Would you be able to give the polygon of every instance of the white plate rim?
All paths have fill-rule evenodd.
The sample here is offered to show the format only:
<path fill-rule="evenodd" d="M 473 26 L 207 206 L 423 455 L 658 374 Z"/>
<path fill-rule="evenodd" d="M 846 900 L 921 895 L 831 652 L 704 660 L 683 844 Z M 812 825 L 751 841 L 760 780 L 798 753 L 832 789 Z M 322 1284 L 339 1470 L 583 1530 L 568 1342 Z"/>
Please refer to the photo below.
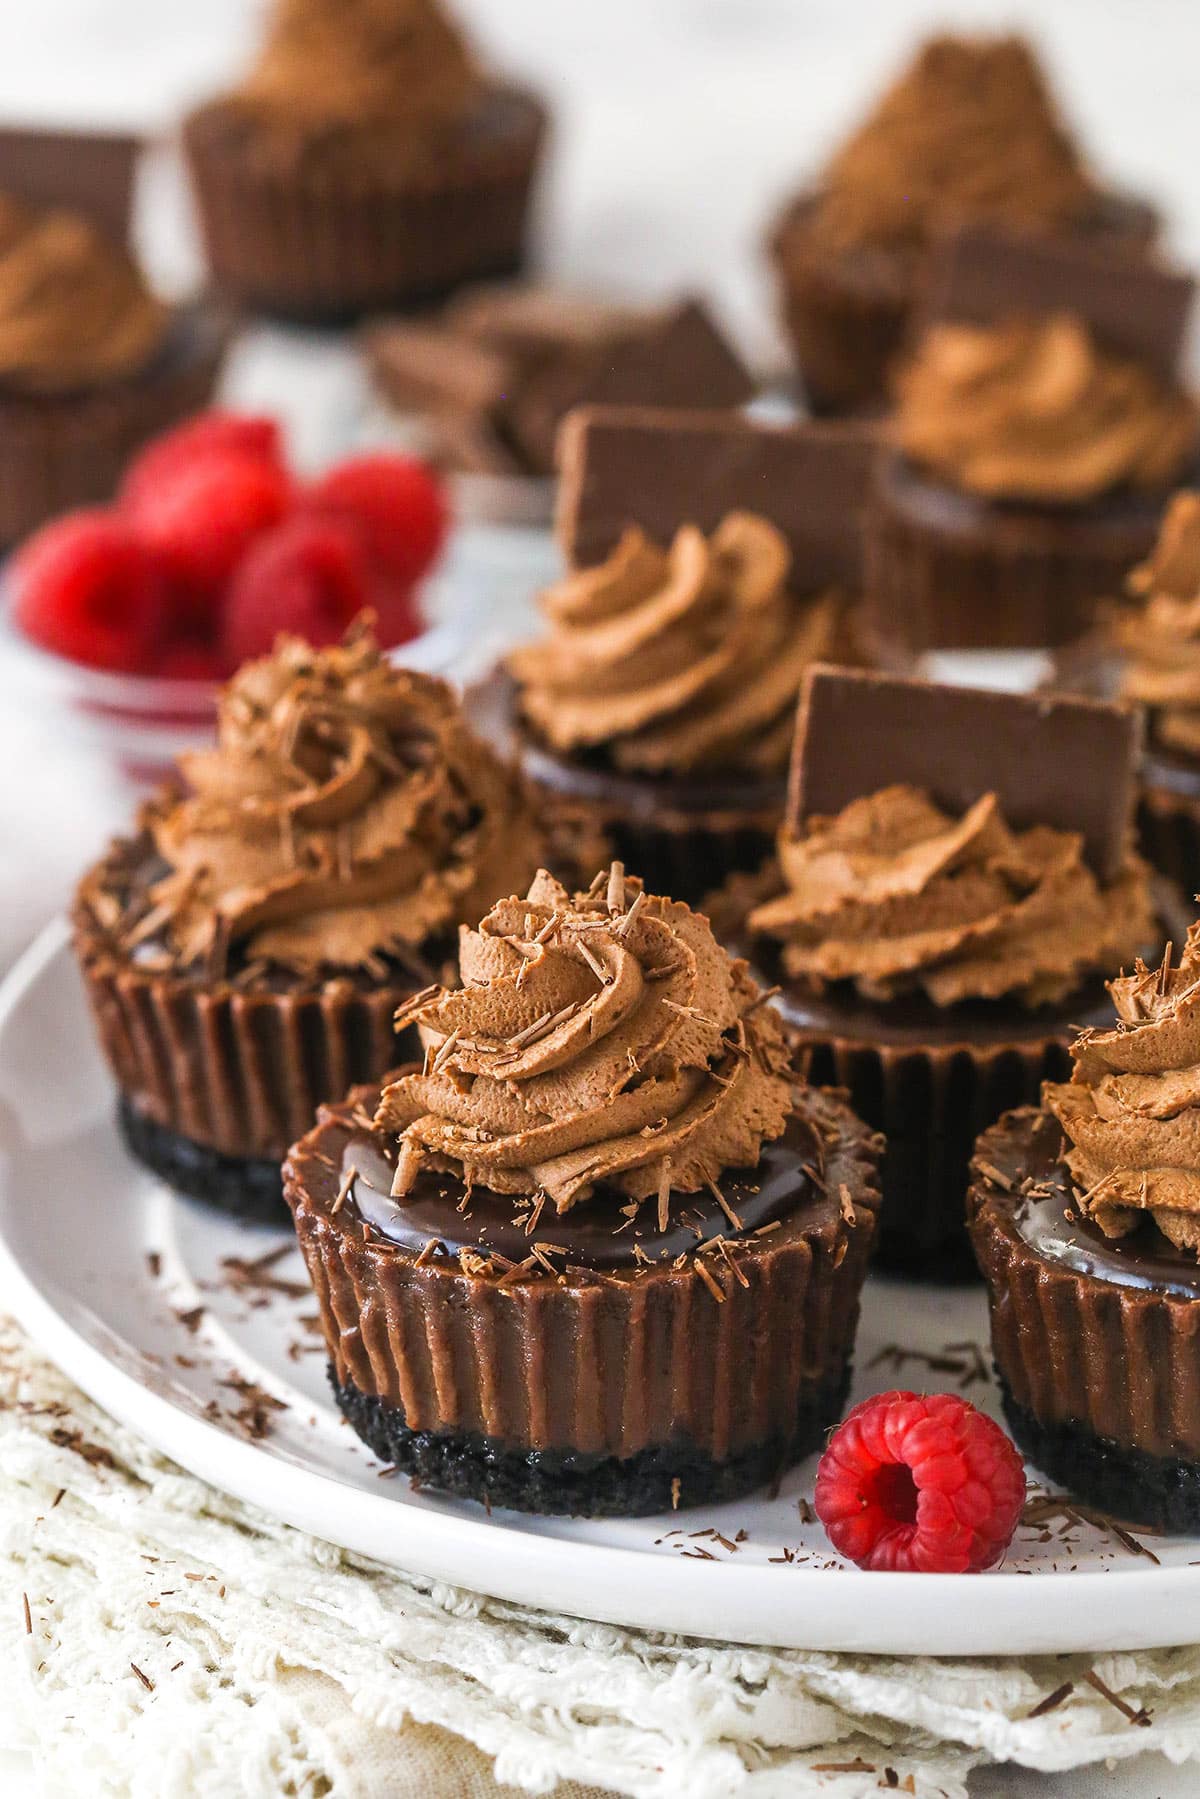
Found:
<path fill-rule="evenodd" d="M 644 1550 L 542 1537 L 486 1518 L 472 1519 L 405 1505 L 401 1493 L 366 1493 L 320 1472 L 274 1458 L 144 1387 L 64 1319 L 25 1269 L 6 1231 L 4 1162 L 0 1158 L 0 1300 L 45 1354 L 97 1404 L 197 1477 L 300 1530 L 381 1563 L 508 1601 L 616 1625 L 770 1648 L 954 1656 L 1148 1649 L 1200 1639 L 1200 1567 L 1132 1569 L 1105 1579 L 1099 1569 L 1039 1573 L 1029 1580 L 1001 1570 L 973 1576 L 857 1572 L 853 1569 L 767 1566 L 650 1555 Z M 61 917 L 45 927 L 0 983 L 0 1031 L 4 1030 L 54 958 L 69 953 L 69 924 Z M 403 1519 L 404 1559 L 389 1555 L 379 1536 L 381 1518 Z M 1064 1605 L 1061 1582 L 1070 1580 L 1073 1602 Z M 1033 1597 L 1049 1581 L 1044 1599 Z"/>

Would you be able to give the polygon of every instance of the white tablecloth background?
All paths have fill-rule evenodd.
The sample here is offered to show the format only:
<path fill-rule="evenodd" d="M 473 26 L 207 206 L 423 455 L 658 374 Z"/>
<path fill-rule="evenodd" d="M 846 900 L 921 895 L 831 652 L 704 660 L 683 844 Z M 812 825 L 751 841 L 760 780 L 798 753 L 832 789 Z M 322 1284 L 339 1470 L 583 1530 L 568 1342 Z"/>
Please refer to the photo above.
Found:
<path fill-rule="evenodd" d="M 459 10 L 500 59 L 554 93 L 560 114 L 541 222 L 542 261 L 557 276 L 639 294 L 665 294 L 684 284 L 708 291 L 755 358 L 767 365 L 779 354 L 759 242 L 772 208 L 890 68 L 915 30 L 950 10 L 910 0 L 766 0 L 459 0 Z M 1200 15 L 1187 0 L 1145 0 L 1136 9 L 1118 0 L 1046 0 L 996 7 L 979 0 L 958 0 L 955 19 L 983 25 L 1019 18 L 1037 28 L 1072 112 L 1105 172 L 1155 193 L 1165 202 L 1179 254 L 1200 264 L 1200 112 L 1195 101 Z M 0 117 L 166 128 L 181 106 L 233 71 L 252 40 L 261 6 L 248 0 L 40 0 L 35 8 L 9 0 L 0 9 Z M 132 795 L 112 767 L 73 746 L 58 714 L 29 710 L 0 651 L 0 971 L 64 899 L 79 868 L 128 814 Z M 354 419 L 341 385 L 343 351 L 267 333 L 235 365 L 232 394 L 285 409 L 306 462 L 337 452 L 352 434 Z M 1197 1776 L 1156 1762 L 1045 1781 L 1009 1772 L 975 1777 L 979 1794 L 1145 1799 L 1195 1793 Z M 186 288 L 198 264 L 177 170 L 160 158 L 143 183 L 141 233 L 147 258 L 166 286 Z M 17 1795 L 25 1772 L 18 1759 L 0 1766 L 0 1791 Z"/>

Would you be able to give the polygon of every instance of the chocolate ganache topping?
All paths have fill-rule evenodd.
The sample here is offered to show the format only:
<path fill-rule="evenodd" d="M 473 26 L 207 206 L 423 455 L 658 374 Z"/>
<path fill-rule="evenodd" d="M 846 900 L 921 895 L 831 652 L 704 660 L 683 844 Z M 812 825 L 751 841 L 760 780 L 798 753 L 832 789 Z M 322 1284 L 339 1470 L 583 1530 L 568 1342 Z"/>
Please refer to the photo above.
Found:
<path fill-rule="evenodd" d="M 1200 756 L 1200 492 L 1177 493 L 1167 509 L 1153 555 L 1130 574 L 1129 593 L 1142 602 L 1117 621 L 1117 637 L 1127 660 L 1122 679 L 1122 695 L 1150 708 L 1152 736 L 1162 745 Z"/>
<path fill-rule="evenodd" d="M 32 210 L 0 194 L 0 383 L 32 393 L 57 393 L 101 385 L 138 374 L 149 365 L 164 343 L 170 320 L 169 309 L 154 296 L 125 248 L 105 238 L 87 219 L 65 212 Z"/>
<path fill-rule="evenodd" d="M 1197 448 L 1197 408 L 1189 395 L 1165 385 L 1148 367 L 1098 347 L 1083 322 L 1061 313 L 1041 320 L 1013 320 L 993 327 L 948 322 L 932 326 L 898 377 L 893 437 L 907 456 L 957 487 L 988 498 L 1067 504 L 1081 504 L 1120 487 L 1157 488 L 1174 479 Z"/>
<path fill-rule="evenodd" d="M 1147 870 L 1131 852 L 1116 880 L 1102 890 L 1083 857 L 1080 837 L 1043 826 L 1015 833 L 1006 825 L 993 794 L 983 795 L 960 820 L 945 815 L 923 791 L 896 785 L 854 801 L 833 819 L 813 818 L 799 837 L 784 828 L 777 847 L 784 891 L 750 913 L 750 928 L 778 939 L 785 972 L 817 987 L 850 980 L 864 997 L 884 1001 L 919 989 L 939 1007 L 974 999 L 1009 998 L 1031 1008 L 1064 1000 L 1090 975 L 1134 956 L 1154 931 Z"/>
<path fill-rule="evenodd" d="M 754 1167 L 765 1145 L 783 1135 L 794 1108 L 794 1080 L 782 1028 L 745 969 L 717 944 L 707 920 L 678 903 L 645 894 L 616 864 L 574 899 L 542 870 L 524 899 L 505 899 L 461 939 L 462 991 L 429 990 L 401 1014 L 418 1019 L 427 1050 L 424 1071 L 404 1074 L 384 1089 L 375 1127 L 399 1137 L 392 1195 L 402 1200 L 424 1168 L 453 1171 L 466 1184 L 506 1194 L 543 1195 L 561 1213 L 604 1187 L 640 1199 L 711 1188 L 727 1169 Z"/>
<path fill-rule="evenodd" d="M 619 769 L 658 775 L 736 769 L 768 774 L 784 771 L 789 752 L 795 703 L 805 667 L 833 651 L 839 610 L 832 594 L 801 604 L 787 588 L 791 557 L 782 535 L 765 519 L 734 512 L 708 538 L 694 526 L 681 527 L 667 551 L 631 527 L 602 566 L 572 573 L 540 598 L 552 629 L 548 638 L 513 655 L 509 665 L 522 690 L 522 711 L 540 734 L 556 751 L 603 750 Z"/>
<path fill-rule="evenodd" d="M 1192 925 L 1180 963 L 1172 967 L 1170 944 L 1158 969 L 1149 969 L 1139 959 L 1134 972 L 1109 983 L 1117 1015 L 1114 1029 L 1082 1031 L 1073 1048 L 1074 1069 L 1070 1083 L 1045 1085 L 1042 1104 L 1060 1122 L 1068 1144 L 1064 1160 L 1079 1190 L 1076 1204 L 1108 1237 L 1123 1237 L 1148 1213 L 1161 1233 L 1179 1247 L 1200 1253 L 1200 926 Z"/>
<path fill-rule="evenodd" d="M 148 807 L 144 819 L 167 870 L 149 894 L 154 928 L 182 967 L 204 962 L 215 948 L 237 947 L 244 961 L 274 964 L 306 974 L 322 969 L 357 969 L 452 931 L 499 892 L 521 885 L 548 852 L 545 830 L 524 783 L 468 729 L 451 689 L 435 678 L 391 665 L 367 634 L 357 631 L 340 647 L 315 651 L 299 639 L 282 637 L 273 656 L 244 666 L 222 697 L 217 747 L 180 758 L 188 793 L 166 792 Z"/>
<path fill-rule="evenodd" d="M 885 93 L 865 122 L 836 155 L 825 172 L 814 228 L 832 248 L 864 244 L 914 248 L 928 241 L 945 221 L 959 216 L 1045 229 L 1069 226 L 1087 212 L 1096 194 L 1029 45 L 1018 37 L 972 39 L 938 35 L 923 46 L 914 62 Z"/>
<path fill-rule="evenodd" d="M 345 154 L 369 161 L 377 154 L 394 174 L 406 168 L 435 167 L 441 141 L 468 117 L 481 93 L 480 79 L 462 35 L 434 0 L 276 0 L 268 35 L 256 65 L 231 97 L 237 107 L 269 126 L 279 160 Z"/>

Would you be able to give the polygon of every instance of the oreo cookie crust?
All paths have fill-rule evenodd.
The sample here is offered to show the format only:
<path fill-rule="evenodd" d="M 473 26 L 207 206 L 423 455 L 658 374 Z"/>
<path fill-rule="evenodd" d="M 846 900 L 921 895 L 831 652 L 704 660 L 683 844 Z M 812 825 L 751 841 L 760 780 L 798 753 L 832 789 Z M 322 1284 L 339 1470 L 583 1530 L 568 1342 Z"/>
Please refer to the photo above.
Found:
<path fill-rule="evenodd" d="M 645 1448 L 626 1458 L 568 1451 L 518 1449 L 481 1434 L 409 1430 L 401 1406 L 392 1406 L 360 1391 L 351 1380 L 340 1384 L 330 1363 L 330 1379 L 337 1405 L 358 1435 L 381 1460 L 423 1484 L 456 1497 L 483 1501 L 487 1505 L 545 1514 L 594 1517 L 649 1515 L 681 1507 L 723 1503 L 769 1482 L 817 1448 L 843 1411 L 850 1380 L 850 1366 L 799 1403 L 793 1432 L 767 1439 L 718 1461 L 690 1440 Z"/>
<path fill-rule="evenodd" d="M 285 1218 L 279 1161 L 270 1158 L 229 1155 L 186 1137 L 142 1112 L 124 1095 L 118 1101 L 117 1118 L 122 1139 L 132 1155 L 178 1192 L 200 1200 L 243 1221 L 278 1226 Z"/>

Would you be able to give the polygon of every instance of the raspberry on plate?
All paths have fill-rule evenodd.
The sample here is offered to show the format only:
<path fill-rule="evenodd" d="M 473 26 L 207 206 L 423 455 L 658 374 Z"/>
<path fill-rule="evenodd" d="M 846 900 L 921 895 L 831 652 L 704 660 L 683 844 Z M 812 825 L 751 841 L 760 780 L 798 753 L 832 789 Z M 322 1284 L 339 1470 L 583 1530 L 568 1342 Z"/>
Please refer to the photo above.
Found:
<path fill-rule="evenodd" d="M 130 461 L 121 484 L 119 502 L 135 510 L 181 470 L 195 466 L 198 462 L 215 457 L 237 456 L 264 462 L 282 470 L 285 466 L 282 438 L 278 422 L 269 416 L 235 414 L 214 409 L 197 415 L 151 441 Z"/>
<path fill-rule="evenodd" d="M 20 629 L 37 644 L 73 661 L 110 671 L 143 672 L 152 657 L 160 629 L 164 604 L 163 582 L 154 559 L 131 524 L 119 515 L 98 508 L 69 513 L 42 528 L 28 540 L 15 558 L 15 618 Z"/>
<path fill-rule="evenodd" d="M 403 586 L 410 586 L 428 571 L 442 547 L 449 519 L 442 488 L 429 468 L 417 459 L 393 454 L 373 454 L 347 460 L 327 472 L 306 491 L 301 500 L 303 511 L 350 520 L 361 532 L 371 557 L 380 570 Z"/>
<path fill-rule="evenodd" d="M 287 632 L 304 638 L 316 648 L 339 641 L 352 620 L 371 603 L 372 576 L 367 554 L 355 530 L 337 520 L 299 517 L 285 521 L 254 544 L 234 574 L 224 611 L 222 645 L 231 666 L 271 653 L 278 633 Z"/>
<path fill-rule="evenodd" d="M 975 1572 L 994 1565 L 1012 1539 L 1024 1503 L 1026 1482 L 1020 1455 L 998 1424 L 954 1394 L 921 1395 L 900 1389 L 870 1398 L 853 1409 L 833 1434 L 818 1467 L 814 1506 L 836 1550 L 864 1569 L 919 1572 Z"/>

